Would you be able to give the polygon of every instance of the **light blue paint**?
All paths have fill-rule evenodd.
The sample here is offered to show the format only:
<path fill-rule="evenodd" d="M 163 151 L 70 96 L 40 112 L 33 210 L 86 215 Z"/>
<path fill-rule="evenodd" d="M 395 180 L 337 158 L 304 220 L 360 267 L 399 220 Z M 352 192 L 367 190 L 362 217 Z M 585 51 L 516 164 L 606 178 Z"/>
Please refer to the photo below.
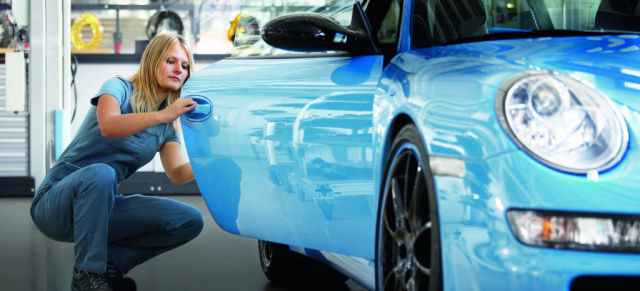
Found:
<path fill-rule="evenodd" d="M 380 56 L 350 57 L 330 57 L 299 59 L 274 59 L 264 60 L 228 59 L 209 66 L 190 79 L 183 89 L 182 97 L 211 101 L 212 118 L 195 120 L 199 112 L 181 117 L 183 132 L 191 163 L 204 198 L 216 222 L 227 231 L 266 240 L 373 259 L 376 207 L 372 168 L 373 164 L 371 151 L 373 90 L 381 72 L 382 60 Z"/>
<path fill-rule="evenodd" d="M 439 212 L 445 290 L 566 290 L 570 282 L 578 275 L 639 275 L 640 255 L 558 250 L 524 246 L 515 239 L 506 220 L 506 212 L 512 208 L 640 215 L 640 137 L 640 39 L 635 35 L 516 39 L 479 42 L 411 50 L 409 14 L 404 12 L 399 37 L 399 53 L 383 71 L 381 56 L 228 59 L 205 68 L 189 80 L 182 91 L 185 98 L 200 96 L 212 102 L 211 116 L 201 121 L 189 121 L 189 116 L 182 116 L 183 130 L 191 162 L 204 198 L 216 222 L 228 232 L 291 245 L 293 249 L 325 261 L 372 289 L 375 230 L 380 185 L 391 139 L 392 124 L 404 115 L 418 126 L 430 155 L 460 159 L 465 165 L 465 177 L 434 176 Z M 519 149 L 500 126 L 495 113 L 495 99 L 499 85 L 509 77 L 527 70 L 551 70 L 583 81 L 611 99 L 624 118 L 630 133 L 629 148 L 621 162 L 594 181 L 580 175 L 567 174 L 544 166 Z M 411 1 L 404 1 L 404 9 L 412 7 Z M 355 256 L 364 260 L 348 261 Z"/>

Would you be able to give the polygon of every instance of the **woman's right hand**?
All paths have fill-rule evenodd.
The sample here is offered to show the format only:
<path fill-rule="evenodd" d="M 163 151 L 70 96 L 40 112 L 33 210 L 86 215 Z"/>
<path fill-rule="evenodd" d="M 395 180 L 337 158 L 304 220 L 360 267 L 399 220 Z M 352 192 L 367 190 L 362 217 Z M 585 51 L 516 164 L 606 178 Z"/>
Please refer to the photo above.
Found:
<path fill-rule="evenodd" d="M 189 98 L 179 98 L 170 105 L 170 106 L 159 112 L 162 114 L 162 120 L 166 123 L 170 123 L 176 120 L 182 114 L 190 111 L 194 109 L 197 104 L 193 99 Z"/>

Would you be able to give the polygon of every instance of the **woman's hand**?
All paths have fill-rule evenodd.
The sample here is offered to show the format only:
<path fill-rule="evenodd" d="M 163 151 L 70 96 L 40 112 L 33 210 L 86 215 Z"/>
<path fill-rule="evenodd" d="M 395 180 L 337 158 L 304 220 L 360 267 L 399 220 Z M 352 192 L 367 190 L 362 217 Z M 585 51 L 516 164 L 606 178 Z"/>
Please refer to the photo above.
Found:
<path fill-rule="evenodd" d="M 188 112 L 194 109 L 197 104 L 193 99 L 189 98 L 179 98 L 175 101 L 168 107 L 159 112 L 162 117 L 162 121 L 165 123 L 170 123 L 177 119 L 181 114 Z"/>

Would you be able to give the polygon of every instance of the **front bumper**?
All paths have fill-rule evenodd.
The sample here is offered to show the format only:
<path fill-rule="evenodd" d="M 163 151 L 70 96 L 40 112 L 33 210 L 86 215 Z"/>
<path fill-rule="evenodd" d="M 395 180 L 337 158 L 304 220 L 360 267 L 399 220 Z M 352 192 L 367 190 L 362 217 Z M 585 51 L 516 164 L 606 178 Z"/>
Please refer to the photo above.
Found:
<path fill-rule="evenodd" d="M 636 280 L 640 278 L 640 254 L 592 252 L 527 246 L 518 241 L 510 229 L 505 213 L 511 208 L 588 213 L 640 215 L 640 168 L 640 153 L 632 148 L 617 167 L 600 175 L 595 179 L 558 172 L 538 163 L 522 152 L 516 151 L 481 161 L 465 161 L 465 177 L 434 176 L 438 204 L 441 232 L 444 290 L 579 290 L 571 287 L 572 282 L 585 276 L 614 276 L 609 280 L 616 280 L 616 276 L 630 276 Z"/>

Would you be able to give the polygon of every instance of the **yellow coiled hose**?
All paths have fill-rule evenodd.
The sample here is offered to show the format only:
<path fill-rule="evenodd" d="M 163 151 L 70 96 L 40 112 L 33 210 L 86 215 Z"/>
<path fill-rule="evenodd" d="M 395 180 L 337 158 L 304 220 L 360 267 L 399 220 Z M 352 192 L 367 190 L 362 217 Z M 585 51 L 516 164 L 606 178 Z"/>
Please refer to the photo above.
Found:
<path fill-rule="evenodd" d="M 71 30 L 71 41 L 74 47 L 78 49 L 95 49 L 99 47 L 102 41 L 103 33 L 103 28 L 102 24 L 96 15 L 90 12 L 86 12 L 81 14 L 78 18 L 74 20 Z M 90 42 L 85 42 L 82 37 L 82 31 L 85 26 L 90 26 L 91 28 L 92 38 Z"/>

